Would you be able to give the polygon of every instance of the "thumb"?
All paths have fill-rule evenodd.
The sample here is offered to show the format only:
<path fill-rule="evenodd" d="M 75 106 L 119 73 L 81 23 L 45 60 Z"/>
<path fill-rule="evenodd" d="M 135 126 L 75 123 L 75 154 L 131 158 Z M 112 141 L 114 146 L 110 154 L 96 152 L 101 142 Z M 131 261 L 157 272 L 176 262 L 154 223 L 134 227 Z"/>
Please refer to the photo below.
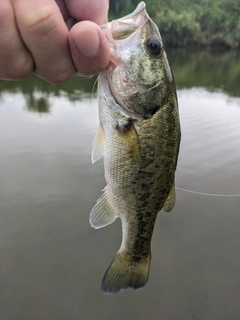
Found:
<path fill-rule="evenodd" d="M 110 51 L 107 39 L 98 25 L 92 22 L 88 21 L 83 21 L 74 25 L 70 31 L 69 36 L 69 41 L 70 49 L 74 63 L 79 73 L 83 76 L 88 76 L 93 75 L 101 71 L 106 68 L 110 60 Z"/>

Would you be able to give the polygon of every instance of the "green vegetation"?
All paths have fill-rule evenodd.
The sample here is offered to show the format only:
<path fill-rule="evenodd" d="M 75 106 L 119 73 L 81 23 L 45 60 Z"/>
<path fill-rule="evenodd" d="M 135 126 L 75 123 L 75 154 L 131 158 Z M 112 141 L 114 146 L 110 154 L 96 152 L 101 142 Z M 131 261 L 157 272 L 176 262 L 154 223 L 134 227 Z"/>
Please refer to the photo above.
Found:
<path fill-rule="evenodd" d="M 147 7 L 147 11 L 159 27 L 165 46 L 170 47 L 214 47 L 228 49 L 240 49 L 240 0 L 145 0 Z M 110 18 L 118 18 L 132 12 L 140 1 L 132 0 L 110 0 Z"/>

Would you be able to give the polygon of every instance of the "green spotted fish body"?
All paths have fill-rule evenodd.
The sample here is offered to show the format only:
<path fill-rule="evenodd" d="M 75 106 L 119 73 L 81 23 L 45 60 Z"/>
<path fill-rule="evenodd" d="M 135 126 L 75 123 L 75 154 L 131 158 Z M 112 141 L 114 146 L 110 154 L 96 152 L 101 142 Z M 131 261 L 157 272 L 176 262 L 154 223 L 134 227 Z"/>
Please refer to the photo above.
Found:
<path fill-rule="evenodd" d="M 102 26 L 110 45 L 112 58 L 108 68 L 101 73 L 99 79 L 99 111 L 100 125 L 93 144 L 92 159 L 93 163 L 103 156 L 106 184 L 103 193 L 90 213 L 90 223 L 95 228 L 101 228 L 115 221 L 118 216 L 121 220 L 122 226 L 122 242 L 120 248 L 106 272 L 103 278 L 101 287 L 104 294 L 116 293 L 130 287 L 136 289 L 145 285 L 148 279 L 151 256 L 151 239 L 157 214 L 162 208 L 167 212 L 173 208 L 175 201 L 174 179 L 178 155 L 180 139 L 180 128 L 175 84 L 158 29 L 147 14 L 143 1 L 133 13 L 123 18 L 109 23 Z"/>

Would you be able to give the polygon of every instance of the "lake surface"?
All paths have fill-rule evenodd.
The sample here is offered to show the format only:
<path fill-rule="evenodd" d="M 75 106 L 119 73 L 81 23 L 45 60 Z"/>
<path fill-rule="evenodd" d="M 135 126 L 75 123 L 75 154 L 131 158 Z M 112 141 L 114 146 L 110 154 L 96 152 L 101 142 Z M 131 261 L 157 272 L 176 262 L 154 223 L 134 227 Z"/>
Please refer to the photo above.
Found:
<path fill-rule="evenodd" d="M 128 290 L 114 296 L 101 295 L 100 286 L 101 278 L 120 245 L 121 239 L 121 228 L 120 221 L 100 230 L 93 230 L 88 223 L 89 213 L 105 185 L 102 161 L 92 165 L 90 158 L 92 141 L 98 126 L 96 93 L 91 94 L 94 80 L 82 81 L 74 79 L 62 85 L 52 85 L 34 77 L 18 82 L 0 81 L 0 309 L 0 320 L 93 320 L 147 319 L 180 320 L 240 320 L 240 197 L 211 196 L 188 192 L 178 189 L 176 206 L 171 213 L 159 212 L 152 243 L 152 261 L 149 281 L 145 288 L 136 291 Z M 177 83 L 182 133 L 182 141 L 176 178 L 176 187 L 200 193 L 234 195 L 240 194 L 240 55 L 234 52 L 223 53 L 176 51 L 167 52 Z"/>

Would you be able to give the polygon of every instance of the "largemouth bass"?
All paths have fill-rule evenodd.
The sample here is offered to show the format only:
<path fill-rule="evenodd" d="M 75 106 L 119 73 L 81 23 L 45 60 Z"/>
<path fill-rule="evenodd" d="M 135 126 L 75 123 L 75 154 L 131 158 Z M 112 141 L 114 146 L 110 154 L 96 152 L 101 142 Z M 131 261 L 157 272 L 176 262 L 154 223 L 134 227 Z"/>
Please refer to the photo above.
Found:
<path fill-rule="evenodd" d="M 173 77 L 158 29 L 146 12 L 145 3 L 141 2 L 132 14 L 101 26 L 109 42 L 111 53 L 111 61 L 107 69 L 100 73 L 98 92 L 100 126 L 93 143 L 92 162 L 96 161 L 103 156 L 105 175 L 107 185 L 103 193 L 90 213 L 90 225 L 95 228 L 100 228 L 112 223 L 119 217 L 122 224 L 122 242 L 120 248 L 103 278 L 101 288 L 104 294 L 113 294 L 130 287 L 136 289 L 145 285 L 148 280 L 151 256 L 151 239 L 157 214 L 162 208 L 166 211 L 170 211 L 175 205 L 175 195 L 174 180 L 180 141 L 180 129 L 177 98 L 175 85 Z"/>

